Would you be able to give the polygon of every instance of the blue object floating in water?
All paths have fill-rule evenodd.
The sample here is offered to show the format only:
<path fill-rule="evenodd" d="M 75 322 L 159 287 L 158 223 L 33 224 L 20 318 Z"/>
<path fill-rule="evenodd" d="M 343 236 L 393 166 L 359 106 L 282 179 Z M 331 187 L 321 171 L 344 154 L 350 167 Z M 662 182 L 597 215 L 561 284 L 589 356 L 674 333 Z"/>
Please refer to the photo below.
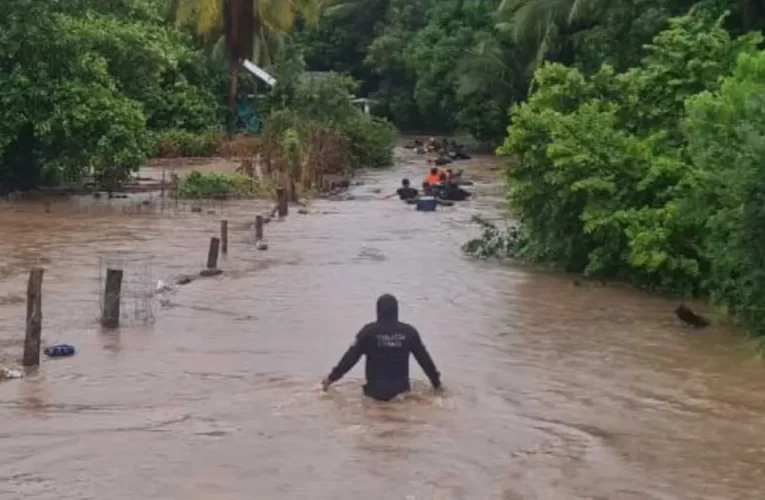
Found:
<path fill-rule="evenodd" d="M 417 201 L 417 211 L 436 211 L 437 202 L 436 198 L 431 196 L 421 196 Z"/>
<path fill-rule="evenodd" d="M 74 347 L 70 345 L 66 344 L 59 344 L 53 346 L 47 347 L 44 351 L 45 354 L 50 357 L 65 357 L 74 355 L 76 351 Z"/>

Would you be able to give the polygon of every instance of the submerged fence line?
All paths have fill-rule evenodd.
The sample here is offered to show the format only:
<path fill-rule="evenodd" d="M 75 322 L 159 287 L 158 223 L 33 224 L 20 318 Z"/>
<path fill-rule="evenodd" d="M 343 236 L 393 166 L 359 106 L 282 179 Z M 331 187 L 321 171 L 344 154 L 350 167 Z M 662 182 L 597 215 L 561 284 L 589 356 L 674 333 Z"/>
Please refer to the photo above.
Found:
<path fill-rule="evenodd" d="M 122 318 L 132 315 L 132 319 L 146 322 L 154 320 L 153 303 L 155 295 L 160 291 L 154 281 L 151 270 L 152 257 L 144 255 L 128 255 L 124 252 L 116 252 L 100 259 L 99 274 L 100 327 L 105 330 L 114 330 L 120 327 Z M 27 283 L 25 332 L 22 365 L 28 368 L 39 366 L 42 341 L 42 327 L 43 321 L 42 308 L 44 268 L 36 267 L 29 271 Z M 224 273 L 218 266 L 219 253 L 227 255 L 229 251 L 229 219 L 221 219 L 220 224 L 220 233 L 210 238 L 207 254 L 206 267 L 197 273 L 179 277 L 176 281 L 176 285 L 185 285 L 199 278 L 215 276 Z M 288 216 L 288 208 L 289 202 L 287 190 L 279 187 L 276 191 L 276 203 L 271 213 L 255 215 L 252 224 L 247 224 L 247 230 L 253 229 L 253 239 L 256 249 L 265 251 L 268 247 L 264 238 L 264 226 L 270 222 L 275 215 L 282 219 Z M 127 298 L 135 301 L 126 308 L 123 299 Z"/>

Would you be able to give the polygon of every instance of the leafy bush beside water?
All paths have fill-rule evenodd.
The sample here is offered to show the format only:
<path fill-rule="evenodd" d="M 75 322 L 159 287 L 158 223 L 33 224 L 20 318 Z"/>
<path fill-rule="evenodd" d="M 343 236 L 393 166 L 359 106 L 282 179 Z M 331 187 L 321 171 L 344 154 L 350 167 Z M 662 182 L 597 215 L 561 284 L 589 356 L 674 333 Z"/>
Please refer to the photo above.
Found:
<path fill-rule="evenodd" d="M 344 131 L 348 139 L 351 163 L 357 167 L 380 168 L 391 166 L 394 161 L 394 150 L 397 133 L 396 128 L 386 120 L 368 116 L 360 115 L 346 125 Z"/>
<path fill-rule="evenodd" d="M 305 64 L 301 53 L 288 47 L 281 55 L 277 68 L 277 83 L 267 96 L 265 106 L 267 113 L 264 118 L 261 139 L 268 170 L 284 177 L 298 189 L 310 189 L 320 182 L 324 175 L 348 175 L 353 169 L 386 167 L 392 164 L 396 137 L 396 129 L 385 120 L 366 115 L 350 101 L 358 85 L 356 81 L 346 76 L 330 73 L 319 78 L 312 78 L 305 70 Z"/>
<path fill-rule="evenodd" d="M 762 37 L 755 33 L 733 38 L 722 26 L 722 18 L 698 7 L 685 16 L 673 19 L 668 28 L 655 37 L 640 65 L 620 74 L 605 64 L 591 76 L 558 64 L 546 64 L 535 73 L 535 91 L 526 103 L 514 107 L 507 138 L 498 153 L 513 156 L 518 165 L 506 170 L 510 207 L 522 223 L 515 252 L 525 258 L 556 263 L 569 271 L 629 281 L 643 287 L 710 297 L 758 334 L 765 334 L 765 320 L 760 312 L 765 305 L 765 263 L 760 256 L 765 243 L 765 124 L 765 52 L 758 50 Z"/>
<path fill-rule="evenodd" d="M 495 224 L 478 216 L 473 216 L 470 221 L 476 224 L 481 228 L 481 235 L 466 242 L 462 247 L 463 252 L 473 257 L 480 258 L 510 258 L 515 256 L 515 252 L 518 247 L 518 236 L 517 229 L 513 227 L 502 229 L 498 228 Z"/>
<path fill-rule="evenodd" d="M 270 185 L 241 174 L 205 173 L 194 171 L 179 180 L 177 194 L 179 198 L 197 199 L 210 198 L 235 198 L 269 196 L 274 188 Z"/>
<path fill-rule="evenodd" d="M 151 134 L 153 146 L 150 156 L 160 158 L 193 157 L 208 157 L 218 154 L 225 137 L 223 133 L 218 131 L 200 132 L 195 132 L 179 129 L 169 129 Z"/>
<path fill-rule="evenodd" d="M 89 174 L 109 185 L 118 184 L 141 166 L 152 151 L 151 133 L 175 128 L 197 133 L 220 119 L 220 105 L 214 93 L 219 77 L 202 51 L 197 49 L 191 37 L 163 19 L 164 2 L 72 0 L 64 1 L 3 0 L 0 4 L 0 97 L 3 115 L 0 127 L 0 187 L 4 189 L 29 189 L 38 185 L 75 181 Z"/>

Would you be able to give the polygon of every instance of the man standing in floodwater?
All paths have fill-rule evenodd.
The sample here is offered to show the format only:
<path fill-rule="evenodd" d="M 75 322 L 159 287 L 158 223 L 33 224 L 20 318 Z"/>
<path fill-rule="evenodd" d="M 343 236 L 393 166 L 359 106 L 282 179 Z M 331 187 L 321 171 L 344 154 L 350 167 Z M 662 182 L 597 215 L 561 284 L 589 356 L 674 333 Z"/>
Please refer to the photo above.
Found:
<path fill-rule="evenodd" d="M 357 335 L 355 340 L 329 375 L 321 382 L 325 392 L 330 385 L 338 380 L 354 367 L 362 355 L 366 355 L 366 384 L 362 387 L 366 396 L 381 401 L 388 401 L 410 390 L 409 367 L 409 354 L 413 355 L 428 377 L 435 390 L 441 390 L 440 375 L 420 337 L 419 332 L 412 326 L 398 320 L 398 303 L 394 296 L 386 294 L 379 297 L 377 303 L 377 321 L 365 325 Z"/>

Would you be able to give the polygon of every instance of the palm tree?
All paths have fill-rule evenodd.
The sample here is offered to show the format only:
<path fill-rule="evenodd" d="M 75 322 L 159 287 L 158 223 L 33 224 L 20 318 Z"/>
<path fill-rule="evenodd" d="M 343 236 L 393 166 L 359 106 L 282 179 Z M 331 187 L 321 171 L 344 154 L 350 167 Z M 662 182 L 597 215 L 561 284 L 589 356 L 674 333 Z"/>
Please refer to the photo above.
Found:
<path fill-rule="evenodd" d="M 535 49 L 536 55 L 534 66 L 539 65 L 550 52 L 557 48 L 563 32 L 572 30 L 566 30 L 579 22 L 596 19 L 598 14 L 611 4 L 610 0 L 502 0 L 497 10 L 497 14 L 500 21 L 497 27 L 502 31 L 509 31 L 516 42 L 529 44 Z"/>
<path fill-rule="evenodd" d="M 198 34 L 225 50 L 228 59 L 230 76 L 229 93 L 229 104 L 232 120 L 236 115 L 236 101 L 238 68 L 243 59 L 249 59 L 261 66 L 268 67 L 273 64 L 275 53 L 284 35 L 293 28 L 297 17 L 301 16 L 310 24 L 317 23 L 321 13 L 322 0 L 173 0 L 172 8 L 177 23 L 184 24 L 195 23 Z"/>
<path fill-rule="evenodd" d="M 489 88 L 498 88 L 505 92 L 511 92 L 515 90 L 515 82 L 526 77 L 522 51 L 516 47 L 510 48 L 502 44 L 501 38 L 496 33 L 488 32 L 481 32 L 476 35 L 476 44 L 467 50 L 457 63 L 457 75 L 458 93 L 467 94 Z"/>

